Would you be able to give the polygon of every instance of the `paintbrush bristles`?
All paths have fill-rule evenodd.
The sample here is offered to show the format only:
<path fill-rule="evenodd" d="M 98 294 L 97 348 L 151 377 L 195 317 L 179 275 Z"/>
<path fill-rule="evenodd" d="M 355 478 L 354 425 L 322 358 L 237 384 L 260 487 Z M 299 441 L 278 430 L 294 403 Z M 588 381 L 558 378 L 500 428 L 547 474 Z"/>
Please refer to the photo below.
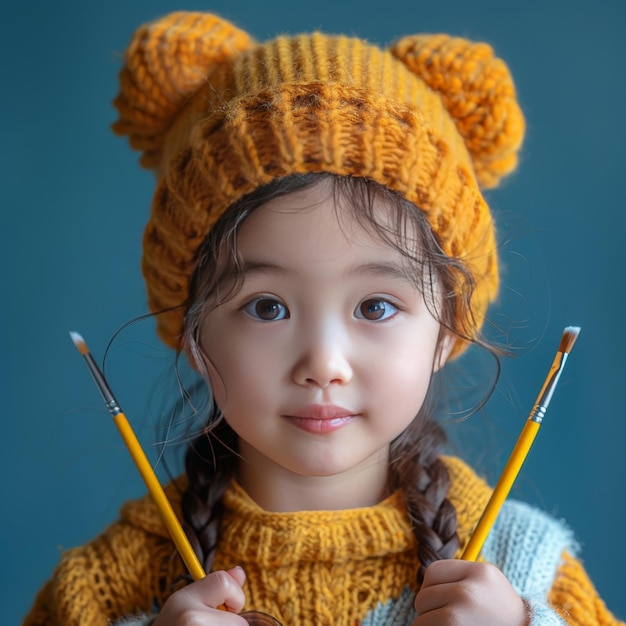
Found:
<path fill-rule="evenodd" d="M 84 356 L 88 354 L 89 350 L 85 341 L 82 336 L 78 333 L 70 330 L 70 336 L 76 347 L 81 355 Z"/>
<path fill-rule="evenodd" d="M 573 326 L 569 326 L 564 329 L 559 348 L 559 352 L 566 354 L 569 354 L 573 347 L 577 339 L 581 329 L 580 327 Z"/>

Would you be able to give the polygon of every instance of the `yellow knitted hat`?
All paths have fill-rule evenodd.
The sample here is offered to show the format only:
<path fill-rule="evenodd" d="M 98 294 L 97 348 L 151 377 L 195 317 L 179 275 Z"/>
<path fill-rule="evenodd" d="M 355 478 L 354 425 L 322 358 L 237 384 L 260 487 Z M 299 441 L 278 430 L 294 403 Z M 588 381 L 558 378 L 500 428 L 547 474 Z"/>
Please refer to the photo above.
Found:
<path fill-rule="evenodd" d="M 491 215 L 479 188 L 491 187 L 515 168 L 525 127 L 508 69 L 488 45 L 442 35 L 417 35 L 405 37 L 385 51 L 360 39 L 316 33 L 281 38 L 258 44 L 250 36 L 216 15 L 179 11 L 138 29 L 131 40 L 120 75 L 120 92 L 114 103 L 120 115 L 113 131 L 128 136 L 132 147 L 143 152 L 141 164 L 156 171 L 158 182 L 144 239 L 143 269 L 151 311 L 180 307 L 158 316 L 158 333 L 167 345 L 179 346 L 186 300 L 196 251 L 216 220 L 231 204 L 260 185 L 289 174 L 319 171 L 370 178 L 396 191 L 423 210 L 448 255 L 463 260 L 477 281 L 472 307 L 476 333 L 498 288 L 496 240 Z"/>

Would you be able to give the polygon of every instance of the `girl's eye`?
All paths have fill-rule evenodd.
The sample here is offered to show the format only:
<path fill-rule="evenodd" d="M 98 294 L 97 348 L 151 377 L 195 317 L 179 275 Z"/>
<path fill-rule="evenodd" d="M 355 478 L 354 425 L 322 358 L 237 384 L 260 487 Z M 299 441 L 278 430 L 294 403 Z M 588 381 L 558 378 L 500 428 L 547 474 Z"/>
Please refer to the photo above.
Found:
<path fill-rule="evenodd" d="M 275 299 L 265 297 L 254 299 L 243 307 L 243 311 L 255 319 L 263 321 L 275 321 L 285 319 L 289 317 L 289 313 L 286 307 L 279 301 Z"/>
<path fill-rule="evenodd" d="M 369 299 L 364 301 L 356 308 L 355 315 L 357 318 L 372 321 L 381 321 L 390 318 L 398 312 L 398 308 L 386 300 L 380 299 Z"/>

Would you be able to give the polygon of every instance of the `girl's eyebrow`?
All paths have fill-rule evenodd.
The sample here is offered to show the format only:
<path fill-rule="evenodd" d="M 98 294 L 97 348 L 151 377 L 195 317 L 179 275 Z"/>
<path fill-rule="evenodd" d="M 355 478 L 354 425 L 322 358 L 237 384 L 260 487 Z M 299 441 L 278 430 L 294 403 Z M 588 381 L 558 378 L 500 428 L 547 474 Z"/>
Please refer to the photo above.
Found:
<path fill-rule="evenodd" d="M 243 259 L 238 263 L 236 267 L 231 267 L 224 272 L 219 281 L 221 284 L 227 284 L 235 280 L 248 278 L 255 275 L 272 274 L 285 274 L 289 271 L 286 266 L 276 263 L 264 260 L 247 258 L 249 259 Z"/>
<path fill-rule="evenodd" d="M 286 273 L 289 268 L 281 264 L 263 260 L 253 259 L 243 259 L 241 265 L 241 272 L 246 275 L 254 274 L 275 273 Z"/>
<path fill-rule="evenodd" d="M 378 260 L 374 261 L 359 263 L 349 266 L 345 275 L 346 279 L 353 277 L 359 279 L 377 278 L 396 281 L 396 288 L 400 287 L 399 283 L 412 288 L 416 287 L 415 269 L 408 264 L 389 260 Z M 236 267 L 231 267 L 219 278 L 219 284 L 227 288 L 236 284 L 240 287 L 247 281 L 257 278 L 287 276 L 289 272 L 289 266 L 271 260 L 255 258 L 242 258 Z"/>
<path fill-rule="evenodd" d="M 360 276 L 375 276 L 384 278 L 397 279 L 413 284 L 414 280 L 412 277 L 414 270 L 408 266 L 394 261 L 377 261 L 375 262 L 369 262 L 357 265 L 350 269 L 349 274 Z"/>
<path fill-rule="evenodd" d="M 348 268 L 347 275 L 362 276 L 376 276 L 411 281 L 409 268 L 400 263 L 392 261 L 376 261 L 357 264 Z M 241 266 L 241 270 L 244 275 L 250 275 L 270 273 L 289 273 L 289 267 L 275 262 L 258 259 L 244 259 Z"/>

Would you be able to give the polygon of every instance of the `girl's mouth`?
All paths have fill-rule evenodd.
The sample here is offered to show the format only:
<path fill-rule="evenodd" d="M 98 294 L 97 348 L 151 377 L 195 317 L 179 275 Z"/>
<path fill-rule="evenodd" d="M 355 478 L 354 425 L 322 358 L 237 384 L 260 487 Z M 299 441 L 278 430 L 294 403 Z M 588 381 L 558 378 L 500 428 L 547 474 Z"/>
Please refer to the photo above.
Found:
<path fill-rule="evenodd" d="M 336 431 L 350 423 L 358 414 L 346 408 L 334 405 L 316 405 L 310 405 L 283 416 L 295 426 L 307 432 L 318 434 L 324 434 Z"/>
<path fill-rule="evenodd" d="M 309 417 L 285 416 L 286 419 L 295 426 L 307 432 L 318 434 L 324 434 L 336 431 L 350 423 L 357 416 L 352 414 L 339 417 L 326 418 L 324 419 Z"/>

